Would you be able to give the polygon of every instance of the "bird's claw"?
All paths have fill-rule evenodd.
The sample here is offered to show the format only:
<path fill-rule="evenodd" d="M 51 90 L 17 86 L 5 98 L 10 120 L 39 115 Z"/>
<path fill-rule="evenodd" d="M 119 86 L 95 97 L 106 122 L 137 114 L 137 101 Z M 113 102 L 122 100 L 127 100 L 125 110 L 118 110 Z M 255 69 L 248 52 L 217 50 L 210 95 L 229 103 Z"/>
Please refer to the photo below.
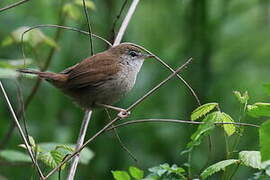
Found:
<path fill-rule="evenodd" d="M 121 110 L 118 114 L 118 117 L 123 118 L 121 119 L 126 118 L 131 114 L 130 111 L 124 110 L 125 109 Z"/>

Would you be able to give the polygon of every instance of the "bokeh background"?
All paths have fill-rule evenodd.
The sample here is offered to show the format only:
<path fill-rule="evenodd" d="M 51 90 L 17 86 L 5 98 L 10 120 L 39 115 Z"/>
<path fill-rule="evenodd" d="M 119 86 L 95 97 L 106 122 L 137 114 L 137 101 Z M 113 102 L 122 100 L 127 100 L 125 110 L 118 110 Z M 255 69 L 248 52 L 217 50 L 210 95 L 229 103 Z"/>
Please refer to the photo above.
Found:
<path fill-rule="evenodd" d="M 174 68 L 184 63 L 189 57 L 193 57 L 193 62 L 181 73 L 195 90 L 202 103 L 213 102 L 219 102 L 222 110 L 230 115 L 235 119 L 239 118 L 239 104 L 233 94 L 233 90 L 248 91 L 250 96 L 250 103 L 270 100 L 263 88 L 263 84 L 269 82 L 270 48 L 270 2 L 266 0 L 174 0 L 168 1 L 158 0 L 143 0 L 139 4 L 126 32 L 123 41 L 138 43 L 153 52 Z M 117 130 L 123 142 L 139 161 L 137 163 L 123 150 L 112 132 L 105 133 L 88 146 L 96 154 L 88 165 L 80 165 L 77 175 L 77 179 L 112 179 L 111 170 L 121 169 L 126 170 L 128 166 L 133 165 L 145 170 L 150 167 L 164 163 L 176 164 L 180 166 L 187 162 L 187 155 L 179 155 L 185 148 L 190 139 L 190 135 L 196 130 L 196 126 L 181 124 L 157 123 L 133 124 Z M 40 87 L 26 110 L 25 115 L 30 133 L 38 143 L 46 142 L 75 143 L 83 115 L 83 112 L 59 91 L 46 82 L 42 82 Z M 87 26 L 82 7 L 78 9 L 81 15 L 74 19 L 64 15 L 59 16 L 60 12 L 67 0 L 51 1 L 47 0 L 31 1 L 15 8 L 0 13 L 0 41 L 4 41 L 11 32 L 22 26 L 32 26 L 40 24 L 61 24 L 87 30 Z M 191 111 L 198 106 L 194 98 L 183 84 L 175 78 L 138 106 L 132 113 L 129 119 L 160 118 L 189 119 Z M 89 37 L 77 33 L 63 30 L 57 41 L 60 48 L 54 52 L 48 71 L 58 72 L 76 63 L 90 55 Z M 93 0 L 95 7 L 89 10 L 93 32 L 111 41 L 113 23 L 121 8 L 124 0 Z M 148 60 L 144 65 L 138 77 L 136 85 L 132 91 L 116 105 L 125 108 L 166 77 L 170 72 L 162 67 L 155 60 Z M 226 158 L 224 135 L 221 128 L 217 128 L 212 134 L 213 148 L 209 165 Z M 29 179 L 33 171 L 31 166 L 18 166 L 0 165 L 0 175 L 9 179 Z M 206 139 L 192 154 L 192 170 L 195 177 L 205 165 L 209 154 L 208 143 Z M 237 150 L 258 150 L 258 130 L 246 127 Z M 34 60 L 29 68 L 36 68 L 46 60 L 51 49 L 49 46 L 39 46 L 34 52 L 30 48 L 26 48 L 26 56 Z M 6 104 L 1 94 L 0 103 L 0 140 L 6 135 L 12 120 Z M 109 121 L 103 110 L 95 110 L 88 129 L 87 137 L 90 137 Z M 0 61 L 11 59 L 23 59 L 19 44 L 0 47 Z M 4 84 L 15 108 L 19 109 L 18 90 L 15 79 L 4 79 Z M 19 83 L 24 99 L 28 96 L 35 79 L 21 78 Z M 9 140 L 1 147 L 7 149 L 20 149 L 16 146 L 22 142 L 16 129 Z M 253 170 L 241 167 L 233 179 L 246 179 L 251 176 Z M 106 50 L 107 46 L 98 40 L 94 40 L 95 52 Z M 48 36 L 54 39 L 56 29 L 48 28 L 41 30 Z M 129 2 L 116 26 L 116 32 L 120 25 L 130 3 Z M 259 124 L 262 123 L 248 117 L 244 121 Z M 7 0 L 0 2 L 1 7 L 15 1 Z M 219 173 L 212 179 L 220 179 Z"/>

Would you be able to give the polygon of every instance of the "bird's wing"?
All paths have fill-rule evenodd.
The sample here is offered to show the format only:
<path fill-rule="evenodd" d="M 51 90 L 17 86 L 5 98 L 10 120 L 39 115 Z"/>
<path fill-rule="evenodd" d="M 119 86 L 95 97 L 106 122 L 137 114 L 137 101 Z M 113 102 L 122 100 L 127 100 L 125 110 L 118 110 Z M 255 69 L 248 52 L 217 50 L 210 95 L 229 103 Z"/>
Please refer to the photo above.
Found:
<path fill-rule="evenodd" d="M 80 63 L 66 70 L 66 72 L 68 76 L 68 78 L 66 82 L 66 88 L 70 89 L 74 89 L 88 87 L 93 87 L 93 88 L 102 84 L 106 81 L 111 79 L 113 75 L 115 75 L 120 69 L 119 64 L 116 63 L 112 56 L 109 56 L 105 53 L 101 53 L 97 55 L 96 55 L 84 60 Z"/>

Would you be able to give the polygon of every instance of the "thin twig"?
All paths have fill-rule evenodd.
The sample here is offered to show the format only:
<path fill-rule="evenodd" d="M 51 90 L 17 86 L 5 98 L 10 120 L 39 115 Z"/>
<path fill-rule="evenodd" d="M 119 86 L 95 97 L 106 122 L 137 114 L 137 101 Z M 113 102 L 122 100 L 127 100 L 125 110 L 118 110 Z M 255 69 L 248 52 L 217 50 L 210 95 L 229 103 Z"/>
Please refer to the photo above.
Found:
<path fill-rule="evenodd" d="M 110 32 L 112 32 L 111 41 L 113 41 L 115 37 L 115 29 L 117 22 L 120 18 L 125 7 L 128 1 L 129 0 L 124 0 L 124 3 L 122 5 L 119 13 L 116 17 L 113 23 L 112 27 L 112 31 Z"/>
<path fill-rule="evenodd" d="M 115 40 L 113 44 L 113 46 L 115 46 L 119 44 L 120 44 L 121 41 L 123 37 L 125 31 L 129 23 L 132 16 L 135 11 L 137 4 L 138 6 L 139 0 L 133 0 L 132 4 L 131 5 L 123 22 L 117 35 Z"/>
<path fill-rule="evenodd" d="M 5 90 L 3 85 L 1 81 L 0 82 L 0 86 L 3 93 L 5 99 L 8 105 L 10 111 L 12 115 L 16 125 L 22 138 L 30 157 L 33 163 L 36 167 L 38 171 L 38 173 L 40 177 L 40 178 L 44 179 L 43 173 L 42 172 L 39 166 L 35 160 L 35 158 L 33 154 L 30 146 L 28 142 L 26 137 L 25 136 L 22 128 L 18 120 L 11 104 Z"/>
<path fill-rule="evenodd" d="M 86 110 L 85 113 L 81 126 L 81 127 L 77 141 L 76 147 L 75 151 L 77 151 L 82 145 L 84 141 L 85 137 L 89 122 L 90 122 L 91 116 L 92 114 L 92 110 Z M 74 158 L 73 159 L 73 163 L 72 161 L 70 169 L 67 180 L 73 180 L 75 176 L 76 171 L 80 156 L 80 155 L 78 152 Z"/>
<path fill-rule="evenodd" d="M 114 131 L 115 136 L 117 139 L 119 143 L 121 148 L 128 153 L 129 156 L 136 162 L 138 162 L 137 158 L 133 154 L 124 144 L 121 139 L 117 130 L 117 129 L 114 128 L 114 125 L 112 125 L 112 127 Z M 106 113 L 110 121 L 112 121 L 112 119 L 109 112 L 107 108 L 105 108 Z"/>
<path fill-rule="evenodd" d="M 15 3 L 8 5 L 7 6 L 0 9 L 0 12 L 7 10 L 20 5 L 27 2 L 28 1 L 30 0 L 22 0 L 20 1 L 19 1 Z"/>
<path fill-rule="evenodd" d="M 110 122 L 106 125 L 89 139 L 77 150 L 70 155 L 56 167 L 53 170 L 49 172 L 45 178 L 47 178 L 53 174 L 55 172 L 65 163 L 73 157 L 78 153 L 91 142 L 104 132 L 117 121 L 119 120 L 119 117 L 116 117 Z M 156 91 L 161 87 L 167 82 L 171 79 L 178 73 L 186 66 L 190 63 L 192 59 L 190 58 L 188 61 L 178 68 L 177 69 L 174 73 L 170 74 L 167 78 L 162 81 L 152 89 L 149 91 L 135 102 L 130 106 L 127 109 L 127 111 L 131 111 L 133 109 L 144 100 Z"/>
<path fill-rule="evenodd" d="M 125 122 L 120 124 L 114 125 L 114 126 L 107 129 L 106 131 L 109 131 L 115 129 L 113 128 L 117 128 L 132 124 L 142 123 L 153 122 L 167 122 L 174 123 L 189 124 L 196 125 L 205 124 L 205 122 L 192 121 L 188 120 L 169 119 L 168 119 L 144 119 L 140 120 L 133 120 Z M 222 125 L 231 124 L 239 126 L 243 126 L 254 127 L 259 128 L 260 126 L 253 124 L 246 123 L 230 122 L 216 122 L 215 125 Z"/>
<path fill-rule="evenodd" d="M 85 4 L 85 0 L 83 0 L 83 7 L 87 23 L 89 35 L 90 47 L 91 45 L 90 49 L 91 51 L 91 55 L 94 55 L 94 50 L 93 41 L 92 34 L 92 30 L 89 17 L 87 9 Z"/>
<path fill-rule="evenodd" d="M 38 25 L 31 27 L 25 31 L 23 33 L 21 38 L 21 42 L 23 42 L 23 38 L 25 34 L 26 33 L 34 29 L 41 28 L 56 28 L 68 30 L 78 32 L 88 36 L 90 35 L 90 33 L 73 27 L 64 26 L 60 25 L 48 24 L 41 24 L 43 25 Z M 96 38 L 101 40 L 106 43 L 110 46 L 112 46 L 112 44 L 110 42 L 103 38 L 95 34 L 92 34 L 92 36 Z M 22 45 L 21 49 L 24 60 L 25 58 L 24 47 Z"/>
<path fill-rule="evenodd" d="M 145 48 L 144 47 L 137 44 L 132 43 L 128 42 L 123 43 L 121 44 L 129 44 L 137 47 L 141 49 L 154 56 L 155 59 L 172 72 L 174 72 L 174 69 L 170 67 L 167 63 L 150 51 Z M 194 97 L 200 107 L 201 103 L 197 95 L 191 86 L 185 81 L 181 75 L 177 74 L 177 76 L 184 84 L 189 90 Z"/>

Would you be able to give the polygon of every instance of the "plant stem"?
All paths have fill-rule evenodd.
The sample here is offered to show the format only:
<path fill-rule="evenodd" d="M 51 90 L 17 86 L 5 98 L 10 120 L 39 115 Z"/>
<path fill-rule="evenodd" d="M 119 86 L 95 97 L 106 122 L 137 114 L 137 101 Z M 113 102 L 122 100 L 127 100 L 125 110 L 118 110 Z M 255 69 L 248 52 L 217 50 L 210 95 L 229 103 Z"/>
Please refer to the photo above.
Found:
<path fill-rule="evenodd" d="M 83 145 L 86 133 L 88 126 L 89 123 L 91 118 L 92 112 L 92 110 L 86 110 L 85 113 L 81 126 L 79 135 L 78 137 L 75 151 L 76 151 Z M 79 152 L 75 157 L 74 155 L 73 161 L 72 161 L 67 180 L 73 180 L 75 176 L 76 171 L 80 156 Z"/>

